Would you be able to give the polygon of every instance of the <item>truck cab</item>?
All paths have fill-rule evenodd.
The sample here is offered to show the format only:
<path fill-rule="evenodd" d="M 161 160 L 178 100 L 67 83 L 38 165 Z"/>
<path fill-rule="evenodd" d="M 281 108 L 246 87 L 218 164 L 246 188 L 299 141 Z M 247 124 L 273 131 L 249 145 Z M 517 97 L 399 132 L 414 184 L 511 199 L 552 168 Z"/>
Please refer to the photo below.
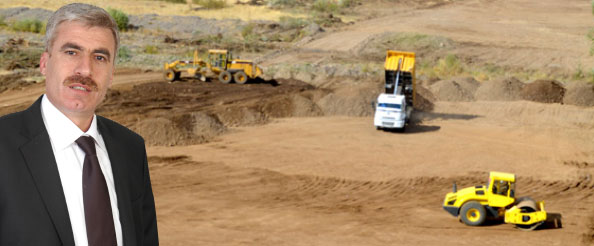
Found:
<path fill-rule="evenodd" d="M 406 121 L 409 117 L 407 115 L 407 108 L 406 100 L 404 95 L 398 95 L 382 93 L 378 97 L 377 102 L 375 106 L 376 110 L 374 118 L 374 124 L 378 129 L 385 128 L 392 128 L 401 129 L 405 127 Z"/>

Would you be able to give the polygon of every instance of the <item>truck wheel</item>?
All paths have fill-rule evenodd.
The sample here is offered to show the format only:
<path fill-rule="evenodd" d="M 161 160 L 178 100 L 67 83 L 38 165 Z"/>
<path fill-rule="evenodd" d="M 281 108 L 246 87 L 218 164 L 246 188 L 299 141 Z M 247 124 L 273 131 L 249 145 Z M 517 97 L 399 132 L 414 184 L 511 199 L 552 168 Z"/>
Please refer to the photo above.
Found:
<path fill-rule="evenodd" d="M 180 72 L 177 72 L 172 69 L 169 69 L 165 71 L 164 76 L 165 80 L 172 82 L 178 79 L 179 79 Z"/>
<path fill-rule="evenodd" d="M 247 82 L 248 78 L 244 71 L 239 71 L 235 73 L 233 77 L 234 77 L 234 81 L 239 84 L 243 84 Z"/>
<path fill-rule="evenodd" d="M 472 201 L 464 204 L 461 209 L 460 215 L 461 219 L 466 225 L 473 226 L 478 226 L 482 224 L 483 224 L 486 219 L 486 212 L 485 207 L 478 202 Z"/>
<path fill-rule="evenodd" d="M 219 75 L 218 77 L 219 81 L 226 84 L 231 82 L 232 78 L 233 78 L 230 72 L 226 71 L 222 71 Z"/>

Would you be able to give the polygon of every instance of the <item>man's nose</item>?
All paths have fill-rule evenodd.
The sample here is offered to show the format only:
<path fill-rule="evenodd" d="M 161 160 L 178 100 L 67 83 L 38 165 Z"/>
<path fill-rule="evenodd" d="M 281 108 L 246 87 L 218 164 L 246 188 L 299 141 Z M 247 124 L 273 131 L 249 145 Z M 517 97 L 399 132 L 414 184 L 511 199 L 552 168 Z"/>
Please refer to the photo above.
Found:
<path fill-rule="evenodd" d="M 90 77 L 92 73 L 92 66 L 91 57 L 86 55 L 80 58 L 74 72 L 78 75 Z"/>

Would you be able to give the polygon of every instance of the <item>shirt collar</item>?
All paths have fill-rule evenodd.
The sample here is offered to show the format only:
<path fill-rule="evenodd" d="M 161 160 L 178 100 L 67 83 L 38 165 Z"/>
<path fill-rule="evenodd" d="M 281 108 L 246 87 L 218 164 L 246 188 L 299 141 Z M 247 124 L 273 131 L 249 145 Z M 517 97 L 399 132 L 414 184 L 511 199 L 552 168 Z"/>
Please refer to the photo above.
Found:
<path fill-rule="evenodd" d="M 99 147 L 106 149 L 97 129 L 97 124 L 96 115 L 94 115 L 89 129 L 85 133 L 51 103 L 45 94 L 44 95 L 41 104 L 42 115 L 44 122 L 52 143 L 54 146 L 55 150 L 61 150 L 72 145 L 81 135 L 87 135 L 94 138 Z"/>

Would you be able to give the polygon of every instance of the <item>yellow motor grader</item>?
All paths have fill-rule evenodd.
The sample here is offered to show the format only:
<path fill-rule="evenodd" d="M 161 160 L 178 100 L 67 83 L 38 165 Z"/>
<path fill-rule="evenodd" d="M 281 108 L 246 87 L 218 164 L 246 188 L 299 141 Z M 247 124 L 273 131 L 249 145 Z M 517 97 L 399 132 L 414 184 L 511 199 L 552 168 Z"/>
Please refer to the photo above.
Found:
<path fill-rule="evenodd" d="M 505 223 L 513 224 L 518 228 L 524 230 L 533 230 L 545 222 L 547 218 L 547 214 L 545 210 L 543 201 L 536 202 L 528 197 L 515 199 L 515 183 L 516 179 L 514 174 L 499 172 L 490 172 L 489 179 L 486 185 L 475 186 L 457 190 L 456 184 L 454 184 L 453 191 L 446 194 L 443 204 L 443 208 L 452 215 L 458 217 L 465 224 L 471 226 L 481 226 L 486 220 L 487 216 L 498 218 L 503 217 Z"/>
<path fill-rule="evenodd" d="M 209 74 L 212 74 L 217 77 L 220 82 L 225 83 L 229 83 L 233 81 L 239 84 L 244 84 L 250 79 L 255 79 L 263 74 L 262 69 L 250 60 L 233 59 L 230 50 L 210 49 L 208 52 L 208 60 L 204 61 L 198 57 L 198 51 L 194 50 L 194 56 L 192 61 L 177 60 L 170 63 L 164 63 L 164 76 L 167 81 L 172 82 L 180 79 L 181 74 L 184 70 L 189 75 L 204 81 Z"/>

